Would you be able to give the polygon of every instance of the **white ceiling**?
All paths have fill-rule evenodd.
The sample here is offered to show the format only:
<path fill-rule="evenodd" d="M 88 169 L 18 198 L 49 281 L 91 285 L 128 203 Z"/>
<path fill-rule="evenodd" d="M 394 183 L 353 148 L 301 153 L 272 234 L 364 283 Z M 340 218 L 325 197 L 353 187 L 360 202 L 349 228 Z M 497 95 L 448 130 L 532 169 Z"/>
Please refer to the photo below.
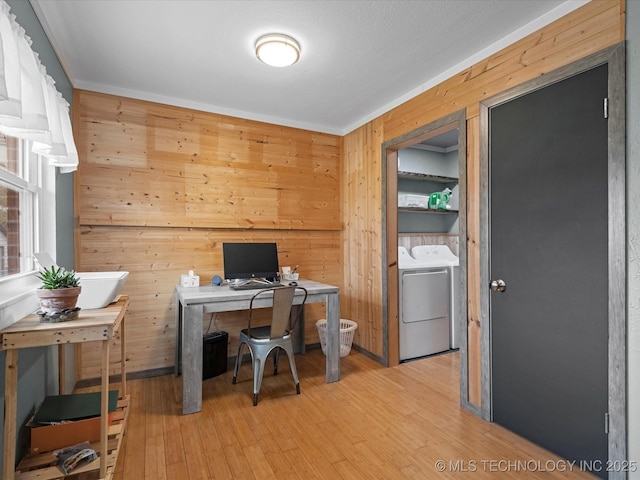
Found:
<path fill-rule="evenodd" d="M 343 0 L 270 1 L 266 0 L 30 0 L 74 87 L 340 135 L 346 133 L 585 3 L 585 0 Z M 289 34 L 299 40 L 303 52 L 299 63 L 287 68 L 269 67 L 257 60 L 252 46 L 260 35 L 273 32 Z"/>

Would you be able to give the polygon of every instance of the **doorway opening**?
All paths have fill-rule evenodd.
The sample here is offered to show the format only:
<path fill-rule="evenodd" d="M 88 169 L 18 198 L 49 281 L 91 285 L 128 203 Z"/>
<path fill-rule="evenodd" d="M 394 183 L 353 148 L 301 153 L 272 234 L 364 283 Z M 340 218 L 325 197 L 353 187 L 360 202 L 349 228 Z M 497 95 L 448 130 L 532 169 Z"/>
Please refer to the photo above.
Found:
<path fill-rule="evenodd" d="M 382 147 L 383 177 L 383 201 L 384 257 L 386 261 L 383 280 L 384 300 L 383 330 L 385 341 L 383 353 L 385 365 L 396 365 L 400 362 L 460 349 L 461 385 L 466 385 L 466 306 L 467 302 L 466 269 L 466 110 L 461 110 L 423 126 L 402 136 L 384 143 Z"/>

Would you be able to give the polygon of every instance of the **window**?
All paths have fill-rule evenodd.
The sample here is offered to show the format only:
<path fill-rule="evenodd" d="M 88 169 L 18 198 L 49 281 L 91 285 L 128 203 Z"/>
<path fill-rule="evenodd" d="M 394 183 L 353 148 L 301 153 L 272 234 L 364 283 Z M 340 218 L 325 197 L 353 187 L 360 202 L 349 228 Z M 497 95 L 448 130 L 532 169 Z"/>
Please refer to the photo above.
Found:
<path fill-rule="evenodd" d="M 42 163 L 38 156 L 32 153 L 27 141 L 0 134 L 0 281 L 7 277 L 31 271 L 35 268 L 32 255 L 41 246 L 39 226 L 40 222 L 40 206 L 43 199 L 43 183 L 39 168 Z"/>

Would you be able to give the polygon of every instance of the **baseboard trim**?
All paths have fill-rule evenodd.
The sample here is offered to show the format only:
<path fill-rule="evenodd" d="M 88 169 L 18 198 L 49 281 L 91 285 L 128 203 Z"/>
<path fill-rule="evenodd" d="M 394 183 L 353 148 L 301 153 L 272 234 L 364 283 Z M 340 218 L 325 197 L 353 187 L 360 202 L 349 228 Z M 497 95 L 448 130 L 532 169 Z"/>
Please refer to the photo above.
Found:
<path fill-rule="evenodd" d="M 166 375 L 175 373 L 175 367 L 173 366 L 134 372 L 128 372 L 126 376 L 127 380 L 133 380 Z M 101 377 L 95 377 L 97 378 L 83 379 L 76 382 L 74 389 L 97 386 L 101 385 Z M 382 358 L 357 345 L 353 344 L 351 348 L 383 365 Z M 305 345 L 305 350 L 314 350 L 322 348 L 319 342 L 313 344 Z M 121 374 L 109 376 L 109 383 L 117 383 L 121 381 Z M 228 357 L 227 364 L 232 370 L 235 366 L 236 356 Z M 250 354 L 243 354 L 243 361 L 251 360 Z"/>

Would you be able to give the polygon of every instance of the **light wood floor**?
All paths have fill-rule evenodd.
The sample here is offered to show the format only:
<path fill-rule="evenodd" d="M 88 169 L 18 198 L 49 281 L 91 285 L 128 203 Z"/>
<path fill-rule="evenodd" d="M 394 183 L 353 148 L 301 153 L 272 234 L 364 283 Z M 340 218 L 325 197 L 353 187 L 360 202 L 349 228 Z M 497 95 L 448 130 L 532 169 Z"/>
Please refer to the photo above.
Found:
<path fill-rule="evenodd" d="M 196 414 L 181 416 L 181 382 L 172 375 L 130 381 L 131 409 L 123 447 L 116 468 L 115 480 L 276 479 L 446 479 L 453 478 L 594 479 L 568 463 L 496 425 L 484 421 L 459 408 L 459 353 L 446 354 L 386 368 L 354 350 L 341 362 L 341 382 L 325 384 L 324 357 L 319 349 L 295 356 L 301 383 L 301 395 L 296 395 L 288 366 L 283 360 L 277 377 L 266 371 L 258 405 L 252 406 L 251 368 L 247 362 L 243 365 L 236 385 L 231 384 L 231 371 L 203 382 L 203 411 Z"/>

